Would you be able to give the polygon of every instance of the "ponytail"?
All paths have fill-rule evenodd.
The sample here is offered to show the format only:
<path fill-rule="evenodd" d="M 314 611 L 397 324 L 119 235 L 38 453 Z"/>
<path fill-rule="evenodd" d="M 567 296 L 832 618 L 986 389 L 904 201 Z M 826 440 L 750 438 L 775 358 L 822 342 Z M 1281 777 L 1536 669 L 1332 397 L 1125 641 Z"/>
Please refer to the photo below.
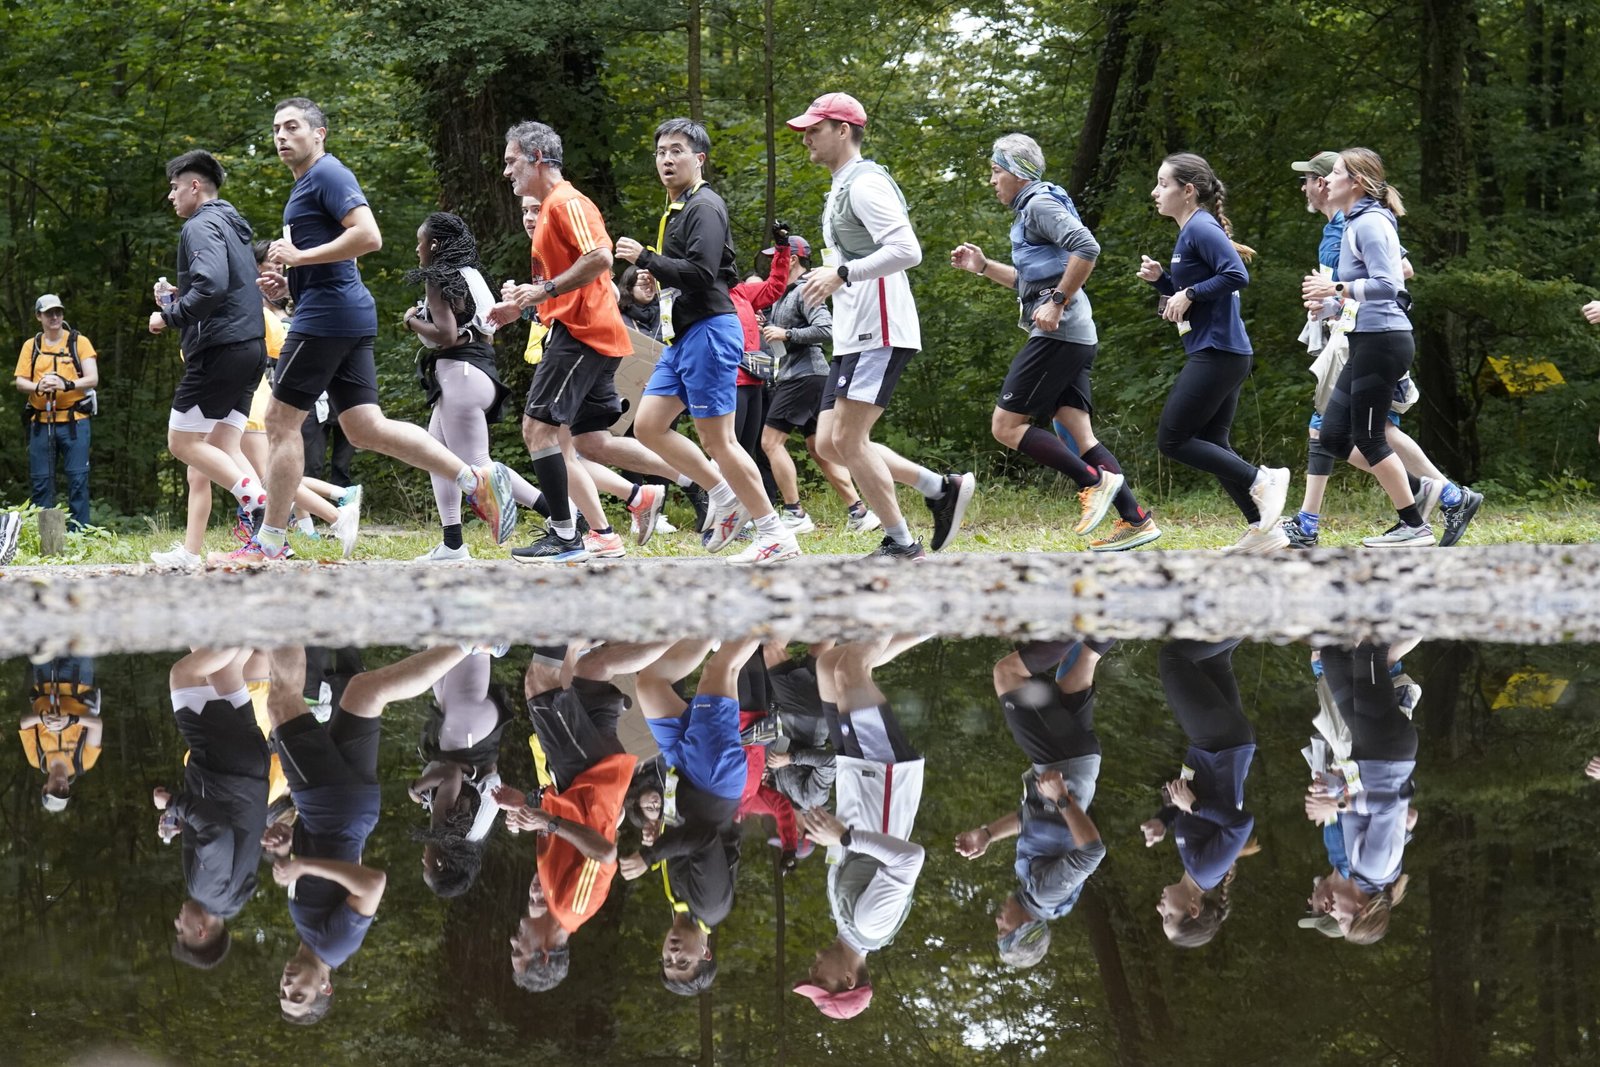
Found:
<path fill-rule="evenodd" d="M 1250 261 L 1256 253 L 1254 249 L 1233 240 L 1232 225 L 1224 210 L 1226 194 L 1225 187 L 1204 158 L 1192 153 L 1176 153 L 1163 159 L 1163 164 L 1171 168 L 1174 179 L 1181 185 L 1193 185 L 1196 191 L 1198 205 L 1214 216 L 1243 260 Z"/>
<path fill-rule="evenodd" d="M 1370 945 L 1382 939 L 1387 932 L 1392 910 L 1404 900 L 1410 876 L 1402 874 L 1395 882 L 1391 883 L 1369 901 L 1355 917 L 1345 937 L 1348 942 L 1359 945 Z"/>
<path fill-rule="evenodd" d="M 1361 189 L 1364 194 L 1372 198 L 1387 209 L 1398 219 L 1406 214 L 1401 193 L 1386 181 L 1384 164 L 1380 156 L 1370 149 L 1358 147 L 1343 150 L 1339 153 L 1351 178 Z"/>

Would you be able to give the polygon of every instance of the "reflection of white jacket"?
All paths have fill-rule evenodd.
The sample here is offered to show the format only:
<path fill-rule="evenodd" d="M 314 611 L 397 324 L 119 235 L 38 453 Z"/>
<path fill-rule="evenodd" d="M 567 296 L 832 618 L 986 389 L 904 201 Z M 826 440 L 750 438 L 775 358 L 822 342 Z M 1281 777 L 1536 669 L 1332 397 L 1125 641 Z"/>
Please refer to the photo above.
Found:
<path fill-rule="evenodd" d="M 828 887 L 831 909 L 841 937 L 858 951 L 867 952 L 881 947 L 891 939 L 908 914 L 916 881 L 925 858 L 924 848 L 909 841 L 920 802 L 925 760 L 888 764 L 840 755 L 836 783 L 838 817 L 851 829 L 851 847 L 830 846 Z"/>

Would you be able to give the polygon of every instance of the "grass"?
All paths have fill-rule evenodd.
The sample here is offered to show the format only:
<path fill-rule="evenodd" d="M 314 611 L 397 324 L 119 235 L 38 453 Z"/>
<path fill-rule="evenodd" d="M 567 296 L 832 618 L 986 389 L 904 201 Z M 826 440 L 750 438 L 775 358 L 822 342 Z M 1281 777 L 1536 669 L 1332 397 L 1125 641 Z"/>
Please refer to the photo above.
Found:
<path fill-rule="evenodd" d="M 950 552 L 1079 552 L 1088 542 L 1070 533 L 1077 516 L 1077 497 L 1066 487 L 979 484 L 962 530 Z M 1534 543 L 1563 544 L 1590 542 L 1600 537 L 1600 502 L 1573 493 L 1550 499 L 1516 500 L 1491 485 L 1486 503 L 1461 544 Z M 1168 499 L 1147 501 L 1164 533 L 1160 541 L 1140 551 L 1218 549 L 1236 540 L 1242 530 L 1241 520 L 1221 491 L 1188 493 Z M 117 534 L 95 528 L 69 536 L 65 555 L 41 559 L 32 508 L 27 508 L 16 564 L 111 564 L 148 562 L 150 552 L 168 549 L 182 534 L 153 519 L 147 531 Z M 1350 477 L 1336 480 L 1324 512 L 1321 544 L 1326 547 L 1355 547 L 1363 536 L 1383 530 L 1394 521 L 1386 499 L 1372 486 Z M 430 550 L 439 540 L 437 528 L 421 517 L 381 523 L 368 522 L 352 557 L 358 560 L 409 560 Z M 811 494 L 806 502 L 819 528 L 816 533 L 800 537 L 807 554 L 863 555 L 876 546 L 881 535 L 844 533 L 844 511 L 832 494 Z M 632 545 L 622 528 L 630 556 L 648 558 L 706 558 L 690 528 L 693 514 L 680 493 L 669 492 L 668 515 L 681 532 L 658 536 L 642 549 Z M 495 546 L 482 523 L 470 520 L 465 537 L 475 560 L 506 559 L 506 548 Z M 337 542 L 290 537 L 300 559 L 329 561 L 341 558 Z M 901 504 L 916 536 L 927 536 L 928 512 L 913 491 L 901 489 Z M 229 550 L 237 545 L 219 524 L 207 533 L 206 550 Z M 512 544 L 526 544 L 538 528 L 524 519 Z M 614 522 L 626 516 L 619 504 L 606 503 Z M 1298 505 L 1298 486 L 1291 490 L 1290 513 Z M 1110 529 L 1110 516 L 1100 531 Z"/>

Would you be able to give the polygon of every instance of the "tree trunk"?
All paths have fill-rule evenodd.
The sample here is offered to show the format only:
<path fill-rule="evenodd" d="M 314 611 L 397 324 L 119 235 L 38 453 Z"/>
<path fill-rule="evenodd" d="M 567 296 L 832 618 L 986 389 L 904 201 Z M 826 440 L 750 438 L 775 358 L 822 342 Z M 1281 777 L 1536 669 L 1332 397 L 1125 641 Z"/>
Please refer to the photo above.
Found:
<path fill-rule="evenodd" d="M 776 218 L 776 169 L 775 94 L 773 64 L 775 49 L 774 0 L 765 0 L 763 16 L 763 76 L 766 164 L 765 187 L 765 230 L 771 232 Z"/>
<path fill-rule="evenodd" d="M 689 117 L 696 122 L 704 123 L 702 52 L 702 0 L 687 0 L 687 86 Z"/>
<path fill-rule="evenodd" d="M 1077 910 L 1082 916 L 1101 981 L 1117 1042 L 1117 1059 L 1120 1064 L 1133 1065 L 1146 1063 L 1144 1034 L 1140 1022 L 1140 1013 L 1129 984 L 1106 896 L 1114 891 L 1108 883 L 1091 881 L 1085 888 Z"/>
<path fill-rule="evenodd" d="M 1129 44 L 1128 24 L 1137 6 L 1135 0 L 1120 0 L 1107 15 L 1107 27 L 1078 141 L 1069 181 L 1085 223 L 1092 229 L 1099 219 L 1101 203 L 1107 190 L 1098 180 L 1101 176 L 1102 159 L 1110 129 Z"/>

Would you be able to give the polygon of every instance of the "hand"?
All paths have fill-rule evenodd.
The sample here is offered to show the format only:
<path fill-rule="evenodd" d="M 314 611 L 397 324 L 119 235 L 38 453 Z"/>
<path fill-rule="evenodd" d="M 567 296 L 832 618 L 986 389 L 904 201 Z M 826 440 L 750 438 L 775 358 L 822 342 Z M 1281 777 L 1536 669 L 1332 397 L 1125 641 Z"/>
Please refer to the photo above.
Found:
<path fill-rule="evenodd" d="M 958 854 L 969 860 L 975 859 L 985 854 L 992 840 L 992 835 L 986 826 L 959 833 L 955 839 L 955 849 Z"/>
<path fill-rule="evenodd" d="M 1188 782 L 1180 777 L 1168 783 L 1166 788 L 1169 802 L 1186 813 L 1192 813 L 1193 806 L 1196 798 Z"/>
<path fill-rule="evenodd" d="M 1187 317 L 1187 313 L 1192 303 L 1184 290 L 1180 290 L 1169 297 L 1161 316 L 1165 320 L 1176 323 L 1184 321 Z"/>
<path fill-rule="evenodd" d="M 636 263 L 645 248 L 637 241 L 629 237 L 622 237 L 617 240 L 614 249 L 614 257 L 632 263 Z"/>
<path fill-rule="evenodd" d="M 273 862 L 273 877 L 276 884 L 286 887 L 290 885 L 301 875 L 301 860 L 285 856 L 281 856 Z"/>
<path fill-rule="evenodd" d="M 1164 271 L 1162 265 L 1157 261 L 1147 256 L 1141 255 L 1141 264 L 1136 275 L 1142 280 L 1153 283 L 1160 279 Z"/>
<path fill-rule="evenodd" d="M 779 865 L 779 870 L 780 876 L 786 876 L 794 871 L 798 865 L 798 860 L 795 852 L 786 850 L 781 853 Z"/>
<path fill-rule="evenodd" d="M 420 315 L 422 308 L 418 305 L 413 304 L 407 307 L 402 316 L 402 325 L 408 328 L 415 329 L 412 321 Z"/>
<path fill-rule="evenodd" d="M 301 251 L 294 246 L 291 241 L 280 238 L 272 242 L 267 251 L 264 261 L 278 264 L 283 267 L 290 268 L 302 265 L 302 258 Z"/>
<path fill-rule="evenodd" d="M 791 228 L 790 224 L 787 220 L 776 219 L 771 232 L 775 242 L 775 246 L 779 246 L 787 244 L 790 237 Z"/>
<path fill-rule="evenodd" d="M 164 295 L 171 293 L 175 294 L 177 290 L 170 282 L 164 284 L 159 281 L 152 284 L 153 297 L 156 304 L 160 306 Z"/>
<path fill-rule="evenodd" d="M 502 784 L 492 790 L 491 797 L 498 807 L 507 811 L 512 811 L 527 806 L 527 797 L 523 792 L 513 787 Z"/>
<path fill-rule="evenodd" d="M 1052 802 L 1058 801 L 1069 794 L 1066 782 L 1060 772 L 1056 770 L 1049 770 L 1040 775 L 1037 781 L 1037 787 L 1041 796 Z"/>
<path fill-rule="evenodd" d="M 1151 847 L 1163 840 L 1166 835 L 1166 825 L 1159 819 L 1151 819 L 1141 824 L 1140 828 L 1143 833 L 1146 847 Z"/>
<path fill-rule="evenodd" d="M 792 758 L 789 752 L 783 752 L 781 753 L 768 748 L 766 758 L 766 766 L 769 768 L 775 768 L 789 766 L 792 762 Z"/>
<path fill-rule="evenodd" d="M 1600 325 L 1600 300 L 1596 300 L 1588 303 L 1582 307 L 1581 312 L 1586 320 L 1591 324 Z"/>
<path fill-rule="evenodd" d="M 634 880 L 648 871 L 648 863 L 637 853 L 619 858 L 619 870 L 625 880 Z"/>
<path fill-rule="evenodd" d="M 63 713 L 57 712 L 50 712 L 41 716 L 41 722 L 49 731 L 60 732 L 71 724 L 71 717 Z"/>
<path fill-rule="evenodd" d="M 808 837 L 818 844 L 831 847 L 840 844 L 842 836 L 847 832 L 847 827 L 834 815 L 819 807 L 806 810 L 801 813 L 800 820 Z"/>
<path fill-rule="evenodd" d="M 152 795 L 152 803 L 156 810 L 161 811 L 165 811 L 170 803 L 171 795 L 169 791 L 163 787 L 158 786 L 154 788 Z"/>
<path fill-rule="evenodd" d="M 1600 755 L 1590 759 L 1585 768 L 1585 774 L 1592 779 L 1600 780 Z"/>
<path fill-rule="evenodd" d="M 1347 787 L 1344 777 L 1341 772 L 1333 771 L 1314 773 L 1312 783 L 1308 791 L 1337 800 L 1345 795 Z"/>
<path fill-rule="evenodd" d="M 414 802 L 420 805 L 424 803 L 425 798 L 421 790 L 418 788 L 416 780 L 413 780 L 408 786 L 407 792 L 410 799 Z"/>
<path fill-rule="evenodd" d="M 966 271 L 976 274 L 982 274 L 986 269 L 989 262 L 980 247 L 973 243 L 966 242 L 953 249 L 950 254 L 951 266 L 957 269 Z"/>
<path fill-rule="evenodd" d="M 1047 332 L 1053 332 L 1060 324 L 1064 311 L 1064 305 L 1059 305 L 1050 299 L 1045 299 L 1035 310 L 1032 316 L 1033 323 L 1039 328 Z"/>
<path fill-rule="evenodd" d="M 292 827 L 281 823 L 277 823 L 268 827 L 262 836 L 261 843 L 263 851 L 270 855 L 282 857 L 289 854 L 293 834 Z"/>
<path fill-rule="evenodd" d="M 811 308 L 818 307 L 845 283 L 839 276 L 836 268 L 819 267 L 813 269 L 805 274 L 802 285 L 802 299 L 805 306 Z"/>
<path fill-rule="evenodd" d="M 761 331 L 763 339 L 770 343 L 787 343 L 787 337 L 788 333 L 787 329 L 769 324 L 763 327 Z"/>
<path fill-rule="evenodd" d="M 1320 306 L 1325 299 L 1335 296 L 1336 292 L 1333 282 L 1320 274 L 1311 274 L 1304 277 L 1302 283 L 1302 296 L 1308 309 L 1314 305 Z"/>
<path fill-rule="evenodd" d="M 1318 824 L 1324 824 L 1337 815 L 1339 809 L 1337 800 L 1331 797 L 1308 791 L 1305 800 L 1304 807 L 1307 818 L 1312 822 Z"/>
<path fill-rule="evenodd" d="M 488 320 L 498 327 L 503 327 L 517 320 L 521 314 L 521 307 L 513 300 L 508 299 L 493 306 L 488 313 Z"/>
<path fill-rule="evenodd" d="M 48 394 L 63 390 L 67 388 L 65 380 L 59 375 L 53 372 L 42 375 L 37 384 L 37 391 Z"/>
<path fill-rule="evenodd" d="M 507 815 L 508 825 L 514 824 L 519 831 L 538 832 L 548 832 L 552 825 L 552 817 L 540 808 L 530 807 L 525 806 Z"/>
<path fill-rule="evenodd" d="M 268 268 L 264 268 L 258 276 L 257 281 L 258 287 L 266 297 L 272 300 L 282 299 L 288 292 L 288 284 L 286 276 L 279 270 Z"/>
<path fill-rule="evenodd" d="M 151 313 L 148 323 L 148 330 L 153 335 L 160 334 L 166 327 L 166 323 L 160 311 Z"/>

